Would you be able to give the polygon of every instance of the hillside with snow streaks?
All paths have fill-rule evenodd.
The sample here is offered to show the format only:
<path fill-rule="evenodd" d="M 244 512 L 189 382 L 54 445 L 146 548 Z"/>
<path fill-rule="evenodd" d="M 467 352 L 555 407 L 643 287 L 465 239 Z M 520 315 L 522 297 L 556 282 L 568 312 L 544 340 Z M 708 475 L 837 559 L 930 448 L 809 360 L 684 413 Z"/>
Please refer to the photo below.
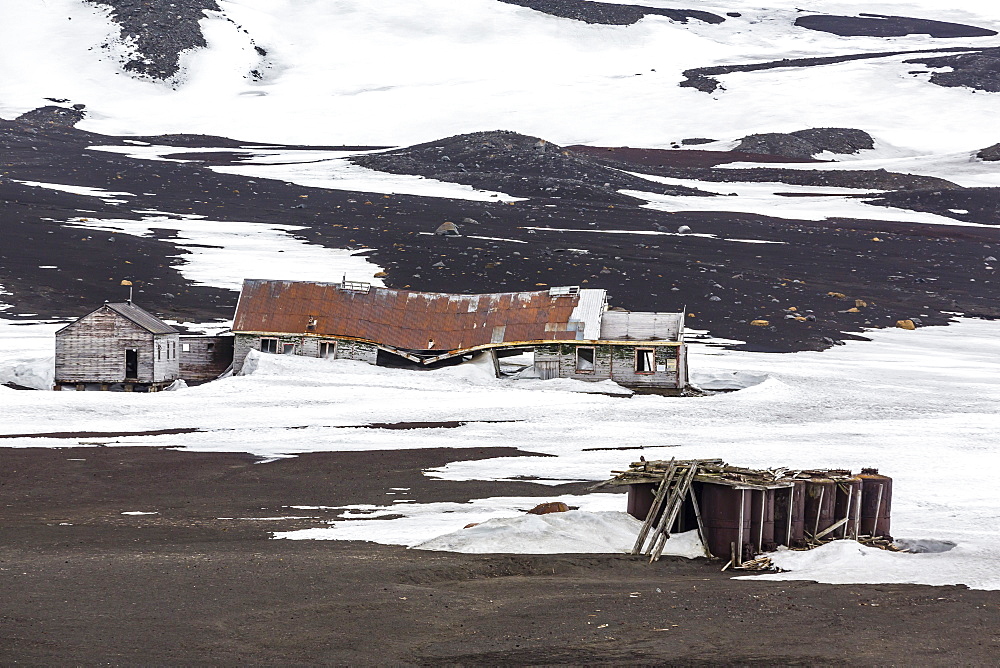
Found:
<path fill-rule="evenodd" d="M 544 12 L 556 6 L 644 6 L 652 10 L 685 9 L 683 2 L 597 3 L 586 2 L 508 3 L 497 0 L 269 1 L 177 2 L 176 36 L 150 45 L 138 20 L 114 13 L 115 1 L 62 0 L 34 3 L 2 0 L 4 20 L 0 26 L 0 116 L 10 118 L 57 98 L 88 106 L 82 129 L 108 134 L 139 135 L 192 132 L 280 143 L 402 145 L 475 130 L 505 127 L 560 143 L 664 147 L 689 137 L 735 139 L 748 134 L 828 126 L 860 128 L 891 144 L 922 152 L 973 150 L 996 142 L 989 123 L 997 106 L 992 96 L 974 88 L 937 85 L 929 80 L 944 67 L 907 63 L 913 57 L 954 55 L 957 50 L 999 47 L 1000 10 L 984 3 L 908 2 L 817 2 L 801 9 L 791 2 L 687 3 L 720 20 L 647 14 L 631 25 L 608 25 Z M 681 84 L 693 69 L 777 62 L 777 67 L 712 75 L 720 86 L 711 93 Z M 895 30 L 869 26 L 858 12 L 951 23 L 968 29 L 939 32 L 912 21 Z M 829 15 L 857 18 L 865 30 L 890 36 L 841 35 L 815 28 Z M 798 66 L 780 61 L 931 51 Z M 177 72 L 161 81 L 151 63 L 176 56 Z"/>

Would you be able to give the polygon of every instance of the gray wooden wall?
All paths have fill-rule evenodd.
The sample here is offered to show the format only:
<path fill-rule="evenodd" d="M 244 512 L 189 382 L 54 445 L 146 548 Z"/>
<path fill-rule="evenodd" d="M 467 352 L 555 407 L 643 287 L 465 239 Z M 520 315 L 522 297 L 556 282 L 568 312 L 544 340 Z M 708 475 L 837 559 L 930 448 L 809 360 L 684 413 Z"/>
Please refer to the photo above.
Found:
<path fill-rule="evenodd" d="M 180 337 L 176 334 L 155 335 L 109 309 L 103 308 L 82 318 L 56 334 L 55 351 L 55 382 L 118 384 L 125 381 L 125 357 L 127 349 L 134 348 L 138 351 L 137 383 L 158 383 L 169 382 L 179 377 L 179 360 L 167 355 L 168 343 L 178 343 Z"/>
<path fill-rule="evenodd" d="M 583 343 L 580 347 L 595 347 L 595 369 L 589 373 L 577 372 L 576 344 L 555 344 L 536 346 L 534 353 L 535 364 L 541 366 L 547 363 L 555 370 L 554 377 L 569 378 L 587 381 L 610 379 L 626 387 L 641 387 L 678 389 L 684 386 L 684 367 L 678 368 L 678 355 L 682 361 L 686 352 L 682 346 L 668 346 L 643 343 L 622 345 L 599 344 L 592 346 Z M 635 352 L 637 348 L 653 348 L 655 352 L 656 372 L 649 374 L 635 373 Z"/>
<path fill-rule="evenodd" d="M 242 368 L 246 356 L 250 350 L 260 350 L 260 338 L 273 338 L 279 341 L 279 351 L 282 344 L 291 343 L 295 345 L 295 354 L 308 357 L 320 357 L 320 342 L 336 342 L 336 359 L 347 359 L 365 362 L 375 365 L 377 358 L 378 348 L 371 344 L 347 340 L 296 335 L 271 335 L 265 336 L 253 334 L 236 334 L 235 339 L 233 357 L 233 366 L 234 372 L 239 372 Z"/>
<path fill-rule="evenodd" d="M 186 381 L 202 381 L 215 379 L 229 368 L 233 360 L 234 341 L 232 336 L 181 336 L 179 362 L 180 377 Z"/>

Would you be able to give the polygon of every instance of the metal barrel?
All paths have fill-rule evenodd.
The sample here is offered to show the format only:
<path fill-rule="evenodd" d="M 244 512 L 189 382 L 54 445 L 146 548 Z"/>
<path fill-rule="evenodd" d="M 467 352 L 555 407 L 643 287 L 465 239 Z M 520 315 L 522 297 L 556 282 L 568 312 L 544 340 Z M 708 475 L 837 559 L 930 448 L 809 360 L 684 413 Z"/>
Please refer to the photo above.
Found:
<path fill-rule="evenodd" d="M 878 474 L 876 469 L 864 469 L 858 477 L 862 481 L 860 519 L 860 534 L 865 535 L 885 537 L 891 540 L 890 526 L 892 491 L 892 481 L 890 477 Z"/>
<path fill-rule="evenodd" d="M 749 544 L 752 536 L 751 525 L 751 499 L 753 490 L 739 489 L 724 485 L 705 483 L 698 486 L 700 507 L 705 531 L 706 547 L 713 556 L 723 559 L 731 558 L 734 545 L 737 549 L 737 557 L 742 563 L 750 554 Z"/>
<path fill-rule="evenodd" d="M 835 522 L 834 515 L 836 496 L 836 482 L 828 478 L 814 478 L 805 480 L 805 533 L 809 535 L 814 536 L 828 528 Z"/>
<path fill-rule="evenodd" d="M 628 486 L 627 505 L 627 513 L 641 521 L 645 521 L 654 501 L 657 483 L 633 483 Z"/>
<path fill-rule="evenodd" d="M 775 505 L 775 490 L 771 489 L 751 490 L 751 516 L 750 543 L 756 553 L 774 550 L 776 546 L 775 539 L 775 523 L 774 519 Z"/>
<path fill-rule="evenodd" d="M 858 535 L 858 529 L 860 514 L 860 505 L 862 490 L 862 480 L 856 477 L 837 480 L 836 495 L 834 518 L 836 522 L 845 521 L 839 528 L 832 532 L 832 537 L 841 538 L 852 538 Z"/>
<path fill-rule="evenodd" d="M 804 530 L 805 494 L 804 496 L 805 480 L 795 480 L 793 485 L 787 487 L 774 490 L 774 527 L 775 540 L 777 544 L 793 547 L 801 547 L 805 545 Z"/>

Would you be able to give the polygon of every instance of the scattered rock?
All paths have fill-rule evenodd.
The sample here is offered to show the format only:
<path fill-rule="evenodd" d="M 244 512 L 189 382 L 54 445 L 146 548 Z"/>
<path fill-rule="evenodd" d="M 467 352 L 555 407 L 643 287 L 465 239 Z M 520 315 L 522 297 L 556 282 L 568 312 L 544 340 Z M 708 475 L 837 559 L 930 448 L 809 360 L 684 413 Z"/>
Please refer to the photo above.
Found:
<path fill-rule="evenodd" d="M 444 236 L 461 236 L 459 229 L 454 223 L 445 221 L 435 231 L 435 235 Z"/>
<path fill-rule="evenodd" d="M 770 326 L 770 321 L 762 319 L 757 319 L 750 322 L 750 326 L 765 327 Z"/>
<path fill-rule="evenodd" d="M 530 514 L 540 515 L 570 511 L 570 507 L 565 502 L 547 502 L 538 505 L 527 511 Z"/>
<path fill-rule="evenodd" d="M 901 329 L 912 330 L 916 329 L 916 325 L 911 318 L 904 320 L 898 320 L 896 323 L 896 327 Z"/>

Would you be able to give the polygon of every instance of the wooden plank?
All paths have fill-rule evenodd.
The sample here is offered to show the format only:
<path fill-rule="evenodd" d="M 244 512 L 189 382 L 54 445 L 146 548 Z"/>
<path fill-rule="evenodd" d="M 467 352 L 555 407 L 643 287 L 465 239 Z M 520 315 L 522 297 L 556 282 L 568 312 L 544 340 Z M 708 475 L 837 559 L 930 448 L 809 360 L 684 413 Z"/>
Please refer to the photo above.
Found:
<path fill-rule="evenodd" d="M 651 556 L 650 562 L 658 560 L 661 555 L 666 541 L 669 536 L 669 532 L 683 503 L 685 497 L 697 472 L 699 463 L 696 459 L 689 464 L 686 474 L 681 480 L 680 484 L 668 498 L 668 507 L 661 518 L 654 540 L 654 547 Z"/>
<path fill-rule="evenodd" d="M 668 466 L 664 471 L 663 476 L 652 505 L 633 548 L 631 554 L 635 555 L 641 552 L 646 540 L 647 535 L 658 513 L 674 475 L 676 468 L 674 464 L 675 459 L 672 458 Z"/>

